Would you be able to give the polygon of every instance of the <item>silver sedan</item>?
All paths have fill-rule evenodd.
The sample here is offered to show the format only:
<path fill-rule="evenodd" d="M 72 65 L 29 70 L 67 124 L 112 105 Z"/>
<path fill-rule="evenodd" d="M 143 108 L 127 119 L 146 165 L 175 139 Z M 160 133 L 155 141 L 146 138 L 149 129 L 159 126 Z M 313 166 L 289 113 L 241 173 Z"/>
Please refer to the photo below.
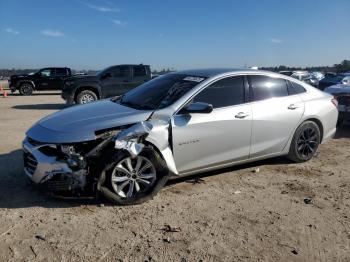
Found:
<path fill-rule="evenodd" d="M 144 202 L 156 194 L 169 178 L 195 174 L 225 167 L 283 155 L 296 162 L 307 161 L 314 156 L 320 144 L 325 142 L 335 134 L 338 115 L 337 102 L 332 96 L 294 78 L 270 72 L 255 70 L 203 69 L 171 73 L 154 79 L 119 97 L 65 109 L 41 120 L 30 129 L 23 144 L 25 174 L 34 182 L 55 193 L 64 195 L 68 192 L 79 195 L 99 192 L 117 204 L 134 204 Z"/>

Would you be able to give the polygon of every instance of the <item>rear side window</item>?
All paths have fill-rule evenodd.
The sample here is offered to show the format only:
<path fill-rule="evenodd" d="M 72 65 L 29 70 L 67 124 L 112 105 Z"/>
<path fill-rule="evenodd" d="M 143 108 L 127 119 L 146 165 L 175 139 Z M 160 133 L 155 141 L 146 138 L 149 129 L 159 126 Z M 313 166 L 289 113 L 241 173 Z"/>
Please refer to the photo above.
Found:
<path fill-rule="evenodd" d="M 129 75 L 129 67 L 115 67 L 117 68 L 113 68 L 111 74 L 112 72 L 112 77 L 128 77 Z"/>
<path fill-rule="evenodd" d="M 234 77 L 230 77 L 219 80 L 207 87 L 203 90 L 194 98 L 194 102 L 203 102 L 208 103 L 213 105 L 213 108 L 217 108 L 231 106 L 245 103 L 244 78 L 240 76 L 236 76 Z"/>
<path fill-rule="evenodd" d="M 287 82 L 283 79 L 270 77 L 266 76 L 254 75 L 253 76 L 249 76 L 250 83 L 252 90 L 252 100 L 255 101 L 259 101 L 275 97 L 279 97 L 288 96 L 288 91 L 286 83 Z"/>
<path fill-rule="evenodd" d="M 56 71 L 56 76 L 66 76 L 67 74 L 67 69 L 63 68 L 57 68 Z"/>
<path fill-rule="evenodd" d="M 301 85 L 294 82 L 290 82 L 289 80 L 289 86 L 290 86 L 289 90 L 289 94 L 291 95 L 294 94 L 298 94 L 306 92 L 305 88 Z"/>
<path fill-rule="evenodd" d="M 134 76 L 136 77 L 145 76 L 147 75 L 146 70 L 147 69 L 143 66 L 137 66 L 139 67 L 134 67 Z"/>

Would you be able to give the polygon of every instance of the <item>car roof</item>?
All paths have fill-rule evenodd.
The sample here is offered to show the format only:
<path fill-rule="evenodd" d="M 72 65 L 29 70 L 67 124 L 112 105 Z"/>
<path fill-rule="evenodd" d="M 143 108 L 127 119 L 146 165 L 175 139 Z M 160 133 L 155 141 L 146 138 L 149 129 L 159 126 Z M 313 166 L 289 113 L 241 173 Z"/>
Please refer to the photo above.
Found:
<path fill-rule="evenodd" d="M 196 76 L 207 77 L 212 77 L 217 75 L 229 73 L 246 72 L 268 72 L 266 71 L 259 70 L 253 69 L 249 69 L 229 68 L 208 68 L 206 69 L 197 69 L 185 70 L 181 71 L 173 72 L 173 74 L 180 74 Z"/>

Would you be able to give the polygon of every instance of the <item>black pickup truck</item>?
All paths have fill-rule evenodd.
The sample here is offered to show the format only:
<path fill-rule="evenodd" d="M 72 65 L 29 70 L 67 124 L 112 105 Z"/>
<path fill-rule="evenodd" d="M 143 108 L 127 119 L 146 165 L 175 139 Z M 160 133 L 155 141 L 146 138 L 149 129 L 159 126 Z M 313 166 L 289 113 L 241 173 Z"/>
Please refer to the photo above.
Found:
<path fill-rule="evenodd" d="M 66 67 L 51 67 L 49 68 L 44 68 L 34 73 L 29 74 L 25 75 L 11 75 L 9 82 L 9 86 L 12 92 L 19 90 L 20 94 L 25 95 L 31 95 L 34 90 L 62 90 L 64 79 L 72 76 L 71 69 Z"/>
<path fill-rule="evenodd" d="M 149 65 L 133 65 L 118 65 L 112 66 L 100 71 L 95 75 L 90 76 L 88 75 L 84 75 L 74 76 L 65 80 L 62 92 L 62 98 L 69 104 L 83 104 L 95 101 L 96 100 L 121 95 L 141 84 L 148 81 L 152 78 L 151 70 Z"/>

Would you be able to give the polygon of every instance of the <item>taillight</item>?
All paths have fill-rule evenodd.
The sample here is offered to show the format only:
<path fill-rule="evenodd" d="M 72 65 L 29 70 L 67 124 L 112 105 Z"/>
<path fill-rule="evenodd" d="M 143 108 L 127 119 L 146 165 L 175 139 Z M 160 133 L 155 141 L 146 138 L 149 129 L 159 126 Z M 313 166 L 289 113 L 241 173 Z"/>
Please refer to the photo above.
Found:
<path fill-rule="evenodd" d="M 337 97 L 333 97 L 331 100 L 331 101 L 334 105 L 334 106 L 338 108 L 338 102 L 336 98 Z"/>

